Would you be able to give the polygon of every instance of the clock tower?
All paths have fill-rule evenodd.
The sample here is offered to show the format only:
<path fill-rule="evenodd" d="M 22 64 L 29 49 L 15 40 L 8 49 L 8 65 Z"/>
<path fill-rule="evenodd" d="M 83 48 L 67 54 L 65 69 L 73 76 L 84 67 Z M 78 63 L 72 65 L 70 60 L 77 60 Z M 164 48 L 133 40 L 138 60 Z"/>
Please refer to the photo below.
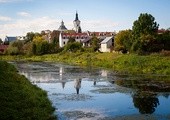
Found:
<path fill-rule="evenodd" d="M 75 31 L 77 32 L 75 33 L 81 33 L 80 20 L 78 18 L 78 13 L 76 11 L 76 16 L 74 21 L 73 22 Z"/>

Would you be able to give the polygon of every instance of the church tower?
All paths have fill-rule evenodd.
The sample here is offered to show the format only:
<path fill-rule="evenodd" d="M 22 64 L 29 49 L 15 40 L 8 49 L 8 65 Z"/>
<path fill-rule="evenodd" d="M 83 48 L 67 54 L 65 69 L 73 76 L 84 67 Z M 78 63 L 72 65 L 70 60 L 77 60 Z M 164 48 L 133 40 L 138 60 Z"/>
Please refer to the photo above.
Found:
<path fill-rule="evenodd" d="M 75 31 L 77 32 L 75 33 L 81 33 L 82 32 L 81 29 L 80 24 L 80 20 L 78 18 L 78 13 L 76 11 L 76 16 L 74 21 L 73 22 Z"/>
<path fill-rule="evenodd" d="M 67 31 L 67 29 L 64 24 L 63 19 L 60 26 L 58 29 L 58 30 L 62 32 L 63 31 Z"/>

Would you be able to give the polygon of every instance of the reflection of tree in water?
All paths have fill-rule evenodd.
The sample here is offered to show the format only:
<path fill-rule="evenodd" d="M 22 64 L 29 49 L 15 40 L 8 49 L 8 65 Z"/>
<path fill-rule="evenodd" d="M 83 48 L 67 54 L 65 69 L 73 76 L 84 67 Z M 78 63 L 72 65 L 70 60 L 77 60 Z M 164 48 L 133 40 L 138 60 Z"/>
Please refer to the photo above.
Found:
<path fill-rule="evenodd" d="M 145 93 L 141 92 L 139 93 L 140 92 L 136 93 L 137 94 L 133 95 L 133 102 L 135 107 L 138 108 L 140 113 L 143 114 L 150 114 L 154 113 L 156 108 L 159 104 L 159 101 L 157 97 L 151 93 Z"/>

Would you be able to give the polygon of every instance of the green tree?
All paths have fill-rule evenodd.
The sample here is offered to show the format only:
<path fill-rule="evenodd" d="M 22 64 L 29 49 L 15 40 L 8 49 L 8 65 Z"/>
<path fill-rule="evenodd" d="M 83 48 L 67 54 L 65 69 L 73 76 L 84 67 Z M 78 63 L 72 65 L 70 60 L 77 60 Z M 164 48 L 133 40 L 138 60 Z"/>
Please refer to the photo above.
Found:
<path fill-rule="evenodd" d="M 93 36 L 90 41 L 91 46 L 93 50 L 93 51 L 97 51 L 99 49 L 100 45 L 100 43 L 99 39 L 95 36 Z"/>
<path fill-rule="evenodd" d="M 6 52 L 11 55 L 16 55 L 25 53 L 23 51 L 24 42 L 20 40 L 16 40 L 18 41 L 14 41 L 10 43 L 8 48 Z"/>
<path fill-rule="evenodd" d="M 159 49 L 162 50 L 162 49 L 165 50 L 170 50 L 170 31 L 168 30 L 167 29 L 164 33 L 160 34 L 158 34 L 157 39 L 159 42 Z"/>
<path fill-rule="evenodd" d="M 67 51 L 76 52 L 77 50 L 81 50 L 82 48 L 82 44 L 78 42 L 74 42 L 72 43 L 68 43 L 68 44 L 64 46 L 64 50 Z"/>
<path fill-rule="evenodd" d="M 147 40 L 149 40 L 153 41 L 153 40 L 155 37 L 156 36 L 159 25 L 158 25 L 156 21 L 155 23 L 155 19 L 151 14 L 143 13 L 145 14 L 140 14 L 139 18 L 137 19 L 139 20 L 134 21 L 132 29 L 133 40 L 133 44 L 131 49 L 134 51 L 141 51 L 148 52 L 146 51 L 148 50 L 143 48 L 148 47 L 150 47 L 145 45 L 146 42 L 143 41 L 145 41 L 144 38 L 148 38 L 149 35 L 149 38 L 154 38 L 152 39 L 145 40 L 148 42 L 151 42 Z M 144 47 L 142 46 L 146 46 Z"/>
<path fill-rule="evenodd" d="M 118 51 L 123 51 L 121 52 L 126 53 L 128 50 L 129 52 L 132 44 L 132 34 L 131 30 L 122 30 L 124 31 L 120 31 L 115 37 L 114 43 L 115 45 L 115 50 Z"/>

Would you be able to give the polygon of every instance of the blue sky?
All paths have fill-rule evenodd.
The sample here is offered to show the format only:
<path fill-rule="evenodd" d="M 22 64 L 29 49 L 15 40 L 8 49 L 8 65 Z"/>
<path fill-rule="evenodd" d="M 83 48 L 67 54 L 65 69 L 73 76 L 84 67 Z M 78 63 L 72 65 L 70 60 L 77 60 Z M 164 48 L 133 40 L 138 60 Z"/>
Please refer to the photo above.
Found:
<path fill-rule="evenodd" d="M 32 31 L 35 32 L 39 32 L 42 30 L 56 30 L 59 26 L 62 19 L 64 21 L 65 25 L 68 29 L 73 29 L 73 21 L 75 18 L 76 9 L 78 11 L 80 22 L 81 20 L 81 26 L 83 31 L 117 31 L 125 29 L 131 29 L 134 21 L 139 17 L 140 13 L 148 13 L 152 14 L 155 18 L 156 22 L 161 26 L 158 28 L 164 28 L 166 29 L 170 27 L 170 0 L 0 0 L 0 37 L 2 38 L 7 35 L 10 36 L 24 35 L 28 32 Z"/>

